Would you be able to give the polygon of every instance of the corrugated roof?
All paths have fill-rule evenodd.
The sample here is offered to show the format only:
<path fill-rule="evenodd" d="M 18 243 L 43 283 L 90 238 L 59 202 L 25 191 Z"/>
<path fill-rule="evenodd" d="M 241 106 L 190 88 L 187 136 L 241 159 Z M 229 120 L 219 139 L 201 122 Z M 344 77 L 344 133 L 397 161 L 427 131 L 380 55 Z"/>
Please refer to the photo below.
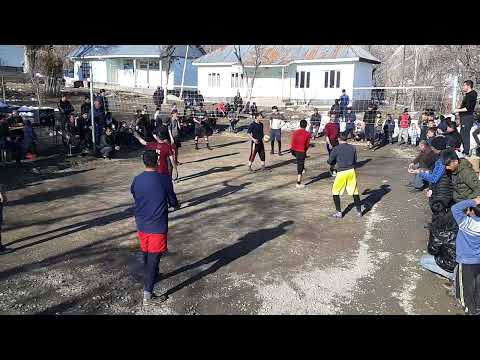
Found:
<path fill-rule="evenodd" d="M 293 61 L 306 60 L 319 60 L 349 58 L 360 58 L 360 61 L 369 61 L 379 63 L 381 62 L 367 51 L 359 46 L 353 45 L 263 45 L 262 54 L 262 65 L 285 65 Z M 223 63 L 239 63 L 234 53 L 234 45 L 229 45 L 222 48 L 218 49 L 201 57 L 194 61 L 194 64 Z M 243 61 L 245 65 L 254 65 L 255 57 L 255 45 L 241 45 L 240 50 Z"/>
<path fill-rule="evenodd" d="M 75 50 L 70 54 L 70 58 L 93 58 L 101 56 L 102 57 L 111 57 L 113 58 L 117 56 L 123 57 L 128 56 L 136 57 L 147 56 L 155 56 L 160 54 L 160 45 L 85 45 L 87 46 L 82 46 Z M 189 58 L 195 58 L 204 54 L 204 50 L 194 45 L 190 47 L 189 54 Z M 186 45 L 177 45 L 175 49 L 174 56 L 185 56 Z"/>

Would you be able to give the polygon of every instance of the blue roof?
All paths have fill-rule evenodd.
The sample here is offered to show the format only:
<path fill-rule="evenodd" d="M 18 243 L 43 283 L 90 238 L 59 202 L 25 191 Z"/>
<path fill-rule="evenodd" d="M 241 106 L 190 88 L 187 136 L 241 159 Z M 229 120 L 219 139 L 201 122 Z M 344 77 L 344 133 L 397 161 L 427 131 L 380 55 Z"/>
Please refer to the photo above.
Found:
<path fill-rule="evenodd" d="M 353 45 L 262 45 L 261 55 L 263 65 L 285 65 L 293 61 L 306 60 L 346 59 L 354 59 L 359 58 L 360 61 L 379 63 L 381 62 L 368 52 L 359 46 Z M 239 63 L 234 52 L 234 45 L 228 45 L 205 55 L 194 61 L 194 64 L 225 63 Z M 244 65 L 253 65 L 255 58 L 255 45 L 240 45 L 240 51 Z"/>
<path fill-rule="evenodd" d="M 72 52 L 69 57 L 73 59 L 78 58 L 87 59 L 85 58 L 106 57 L 112 57 L 110 58 L 132 56 L 130 57 L 155 56 L 160 56 L 161 51 L 160 47 L 163 45 L 86 45 L 80 47 Z M 201 47 L 200 47 L 194 45 L 189 48 L 189 58 L 197 58 L 205 53 Z M 173 56 L 185 57 L 186 45 L 175 45 L 176 47 Z"/>
<path fill-rule="evenodd" d="M 24 59 L 24 54 L 25 50 L 23 45 L 0 45 L 0 66 L 23 67 Z"/>

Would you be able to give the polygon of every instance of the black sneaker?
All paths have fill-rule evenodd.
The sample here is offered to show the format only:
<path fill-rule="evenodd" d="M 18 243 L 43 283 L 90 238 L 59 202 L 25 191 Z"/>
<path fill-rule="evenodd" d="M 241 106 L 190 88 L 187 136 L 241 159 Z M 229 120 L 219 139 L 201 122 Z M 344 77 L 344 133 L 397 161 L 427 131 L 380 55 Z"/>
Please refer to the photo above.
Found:
<path fill-rule="evenodd" d="M 272 156 L 274 153 L 273 149 L 270 153 Z"/>

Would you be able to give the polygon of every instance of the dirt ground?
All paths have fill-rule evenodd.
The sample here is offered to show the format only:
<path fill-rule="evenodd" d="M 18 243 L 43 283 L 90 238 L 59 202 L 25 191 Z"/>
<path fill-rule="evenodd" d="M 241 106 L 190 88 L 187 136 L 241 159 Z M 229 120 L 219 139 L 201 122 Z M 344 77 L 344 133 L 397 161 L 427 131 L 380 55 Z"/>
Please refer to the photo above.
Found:
<path fill-rule="evenodd" d="M 180 181 L 174 186 L 182 208 L 170 214 L 169 251 L 160 261 L 160 270 L 166 277 L 156 285 L 156 293 L 168 293 L 169 299 L 165 303 L 147 308 L 142 308 L 142 277 L 129 188 L 133 177 L 142 171 L 139 150 L 114 160 L 74 159 L 55 159 L 39 161 L 34 165 L 41 174 L 31 173 L 31 164 L 0 169 L 1 182 L 7 185 L 10 204 L 5 209 L 3 243 L 15 249 L 14 253 L 0 256 L 0 312 L 4 314 L 461 314 L 461 310 L 442 285 L 446 281 L 420 268 L 417 262 L 426 249 L 427 233 L 424 228 L 429 216 L 426 200 L 422 194 L 411 194 L 404 185 L 409 178 L 405 168 L 416 151 L 392 145 L 373 152 L 358 146 L 361 166 L 357 171 L 363 200 L 374 206 L 360 219 L 353 210 L 340 220 L 331 218 L 334 209 L 330 193 L 333 179 L 329 177 L 326 152 L 323 142 L 316 141 L 307 158 L 306 188 L 295 189 L 296 166 L 290 154 L 266 156 L 270 171 L 249 173 L 246 167 L 250 145 L 244 135 L 221 134 L 212 137 L 213 150 L 209 151 L 201 143 L 199 152 L 194 150 L 192 141 L 185 142 L 181 149 Z M 342 199 L 343 209 L 351 203 L 351 199 L 346 195 Z M 288 135 L 284 135 L 284 149 L 289 142 Z"/>

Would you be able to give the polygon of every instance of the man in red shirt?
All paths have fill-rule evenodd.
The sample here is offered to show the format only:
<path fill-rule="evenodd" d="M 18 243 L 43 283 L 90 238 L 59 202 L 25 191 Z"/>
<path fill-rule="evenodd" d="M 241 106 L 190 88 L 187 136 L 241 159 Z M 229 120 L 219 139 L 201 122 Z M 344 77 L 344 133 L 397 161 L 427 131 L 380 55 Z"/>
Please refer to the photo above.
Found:
<path fill-rule="evenodd" d="M 297 164 L 297 181 L 296 188 L 302 188 L 306 185 L 301 184 L 302 176 L 305 172 L 305 165 L 306 153 L 309 147 L 310 141 L 310 133 L 305 130 L 307 126 L 307 120 L 300 120 L 300 129 L 296 130 L 292 135 L 291 144 L 291 149 L 292 155 L 296 156 Z"/>
<path fill-rule="evenodd" d="M 155 150 L 158 155 L 158 161 L 157 172 L 160 174 L 172 176 L 172 170 L 175 170 L 176 175 L 174 180 L 178 180 L 178 172 L 176 164 L 174 160 L 174 152 L 171 145 L 168 142 L 167 138 L 168 134 L 160 133 L 158 136 L 158 140 L 154 142 L 146 142 L 139 134 L 135 132 L 134 135 L 137 140 L 149 150 Z"/>
<path fill-rule="evenodd" d="M 329 156 L 334 147 L 338 145 L 339 141 L 338 142 L 339 134 L 339 128 L 338 124 L 333 122 L 329 119 L 325 126 L 324 130 L 324 134 L 326 139 L 326 145 Z M 332 176 L 336 175 L 335 169 L 335 165 L 331 165 L 330 168 L 330 172 Z"/>

